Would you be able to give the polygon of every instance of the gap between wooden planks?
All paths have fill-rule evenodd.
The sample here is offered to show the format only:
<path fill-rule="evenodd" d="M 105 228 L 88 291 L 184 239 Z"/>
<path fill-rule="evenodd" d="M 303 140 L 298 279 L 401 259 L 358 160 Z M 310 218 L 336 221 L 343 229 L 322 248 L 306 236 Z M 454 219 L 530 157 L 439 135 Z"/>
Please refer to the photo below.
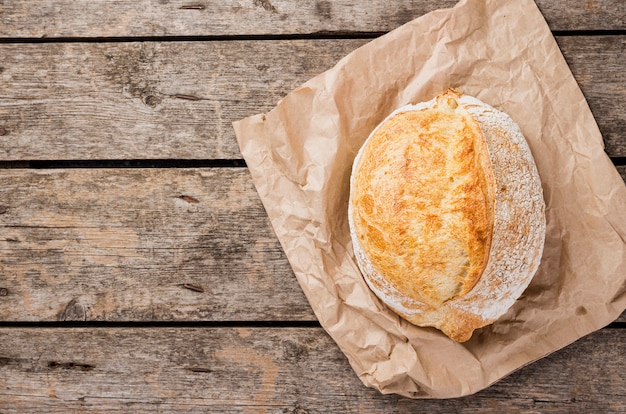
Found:
<path fill-rule="evenodd" d="M 177 328 L 143 329 L 117 328 L 0 329 L 0 409 L 5 413 L 41 412 L 56 413 L 71 411 L 134 412 L 158 409 L 169 413 L 210 411 L 319 413 L 392 413 L 415 412 L 444 413 L 464 411 L 485 413 L 566 411 L 571 412 L 623 412 L 626 408 L 626 370 L 625 361 L 626 346 L 621 329 L 606 329 L 593 333 L 560 351 L 525 367 L 475 395 L 451 400 L 412 400 L 396 396 L 384 396 L 361 383 L 338 348 L 321 328 L 250 329 L 246 328 Z"/>
<path fill-rule="evenodd" d="M 93 43 L 0 44 L 0 133 L 0 161 L 72 159 L 240 159 L 241 155 L 231 125 L 232 121 L 272 109 L 282 97 L 309 79 L 333 66 L 339 59 L 365 43 L 368 39 L 318 39 L 313 40 Z M 626 35 L 620 36 L 568 36 L 556 38 L 589 103 L 605 139 L 607 153 L 614 157 L 626 157 L 626 87 L 622 74 L 626 72 Z"/>
<path fill-rule="evenodd" d="M 0 321 L 278 321 L 315 320 L 270 224 L 247 170 L 243 168 L 183 168 L 179 169 L 54 169 L 50 170 L 0 169 L 3 183 L 0 193 L 0 269 L 0 288 L 6 289 L 6 296 L 0 296 Z M 626 178 L 626 167 L 622 166 L 618 170 Z"/>

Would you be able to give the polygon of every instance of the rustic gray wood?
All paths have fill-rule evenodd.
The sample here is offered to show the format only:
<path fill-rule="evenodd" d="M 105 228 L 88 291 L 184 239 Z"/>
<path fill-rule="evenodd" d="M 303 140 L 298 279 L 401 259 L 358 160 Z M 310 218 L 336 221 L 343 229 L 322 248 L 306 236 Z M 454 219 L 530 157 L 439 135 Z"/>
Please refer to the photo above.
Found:
<path fill-rule="evenodd" d="M 0 156 L 0 160 L 77 159 L 221 159 L 241 158 L 231 121 L 270 110 L 285 95 L 310 78 L 332 67 L 339 59 L 367 41 L 363 39 L 303 40 L 202 42 L 81 43 L 27 44 L 0 44 Z M 621 75 L 626 72 L 626 36 L 558 37 L 559 43 L 597 119 L 606 141 L 609 156 L 626 156 L 626 85 Z"/>
<path fill-rule="evenodd" d="M 179 42 L 47 44 L 0 45 L 0 124 L 4 131 L 0 136 L 0 159 L 60 159 L 241 158 L 231 123 L 237 119 L 271 109 L 287 93 L 308 79 L 329 68 L 343 55 L 363 44 L 365 40 L 320 40 L 316 41 L 291 41 Z"/>
<path fill-rule="evenodd" d="M 45 170 L 1 169 L 0 208 L 0 286 L 7 293 L 0 297 L 0 321 L 159 321 L 316 320 L 298 284 L 271 226 L 246 169 L 240 168 L 191 169 L 89 169 Z M 626 177 L 626 167 L 619 167 L 622 177 Z M 626 322 L 626 314 L 618 320 Z"/>
<path fill-rule="evenodd" d="M 143 169 L 32 170 L 16 169 L 1 170 L 0 207 L 0 288 L 6 289 L 6 295 L 0 297 L 0 321 L 139 321 L 202 320 L 315 320 L 314 316 L 292 272 L 253 186 L 247 170 L 243 168 L 223 169 Z"/>
<path fill-rule="evenodd" d="M 457 2 L 453 0 L 379 0 L 362 3 L 349 0 L 320 0 L 302 3 L 291 0 L 230 0 L 215 2 L 204 0 L 172 1 L 166 0 L 157 2 L 148 0 L 92 2 L 86 1 L 56 0 L 43 2 L 35 0 L 5 0 L 0 11 L 0 37 L 52 38 L 57 37 L 118 37 L 141 36 L 206 36 L 295 34 L 365 32 L 383 32 L 391 30 L 430 11 L 441 8 L 451 7 Z M 623 30 L 626 17 L 626 6 L 622 0 L 605 0 L 601 2 L 585 0 L 538 0 L 537 3 L 552 30 Z"/>
<path fill-rule="evenodd" d="M 626 67 L 626 36 L 603 36 L 598 38 L 594 37 L 565 36 L 556 38 L 565 58 L 569 65 L 585 96 L 600 128 L 605 142 L 605 150 L 609 155 L 622 157 L 626 156 L 626 109 L 622 108 L 626 103 Z M 607 54 L 597 55 L 598 48 L 607 48 Z M 601 72 L 593 67 L 603 66 Z M 622 7 L 626 7 L 625 1 Z"/>
<path fill-rule="evenodd" d="M 624 412 L 626 408 L 626 352 L 625 329 L 607 329 L 594 333 L 563 349 L 518 371 L 476 395 L 450 400 L 413 400 L 396 396 L 384 396 L 362 385 L 339 349 L 321 328 L 101 328 L 49 329 L 1 328 L 0 333 L 0 409 L 4 414 L 31 412 L 64 413 L 70 411 L 125 412 L 156 411 L 172 413 L 191 412 L 361 413 L 452 412 L 489 413 L 516 412 Z"/>
<path fill-rule="evenodd" d="M 615 323 L 518 371 L 476 395 L 454 400 L 415 400 L 383 395 L 362 385 L 333 341 L 312 322 L 315 318 L 278 243 L 245 168 L 102 169 L 30 170 L 30 160 L 241 159 L 230 122 L 272 108 L 284 95 L 372 38 L 431 10 L 456 4 L 455 0 L 328 1 L 300 2 L 285 0 L 140 0 L 134 1 L 0 0 L 0 389 L 0 413 L 130 412 L 174 412 L 388 413 L 626 412 L 626 312 Z M 601 128 L 609 156 L 626 157 L 626 86 L 624 82 L 626 46 L 626 2 L 619 0 L 537 0 Z M 573 31 L 614 31 L 584 36 Z M 618 165 L 619 174 L 626 180 L 626 166 Z"/>

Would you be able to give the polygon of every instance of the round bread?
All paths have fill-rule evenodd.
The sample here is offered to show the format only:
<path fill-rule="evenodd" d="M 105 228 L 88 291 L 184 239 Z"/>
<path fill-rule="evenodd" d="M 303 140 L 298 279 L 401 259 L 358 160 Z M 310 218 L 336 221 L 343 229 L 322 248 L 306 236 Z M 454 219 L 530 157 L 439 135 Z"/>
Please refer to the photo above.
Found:
<path fill-rule="evenodd" d="M 449 88 L 432 101 L 403 107 L 393 112 L 371 133 L 355 158 L 350 183 L 349 224 L 357 262 L 370 289 L 391 309 L 415 325 L 436 327 L 459 343 L 468 340 L 474 330 L 492 323 L 508 310 L 529 284 L 540 263 L 545 237 L 545 207 L 540 179 L 530 150 L 519 128 L 509 116 L 476 99 Z"/>

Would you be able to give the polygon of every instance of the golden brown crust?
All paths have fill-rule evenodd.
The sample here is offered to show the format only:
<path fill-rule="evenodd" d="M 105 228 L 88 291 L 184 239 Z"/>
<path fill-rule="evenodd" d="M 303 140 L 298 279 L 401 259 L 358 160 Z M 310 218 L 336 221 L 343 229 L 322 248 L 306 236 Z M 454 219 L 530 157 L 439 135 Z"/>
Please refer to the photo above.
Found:
<path fill-rule="evenodd" d="M 477 122 L 457 101 L 452 90 L 439 97 L 436 106 L 418 111 L 401 112 L 384 122 L 371 137 L 361 156 L 352 200 L 356 234 L 372 264 L 401 293 L 435 306 L 467 292 L 475 285 L 487 263 L 493 224 L 493 180 L 486 143 Z"/>
<path fill-rule="evenodd" d="M 473 98 L 453 90 L 447 90 L 433 101 L 400 109 L 391 115 L 374 130 L 356 157 L 351 180 L 349 219 L 355 255 L 366 281 L 375 294 L 394 311 L 416 325 L 437 327 L 454 340 L 461 342 L 470 338 L 473 331 L 494 321 L 508 309 L 529 283 L 539 264 L 545 232 L 545 214 L 540 181 L 530 151 L 519 129 L 508 116 Z"/>

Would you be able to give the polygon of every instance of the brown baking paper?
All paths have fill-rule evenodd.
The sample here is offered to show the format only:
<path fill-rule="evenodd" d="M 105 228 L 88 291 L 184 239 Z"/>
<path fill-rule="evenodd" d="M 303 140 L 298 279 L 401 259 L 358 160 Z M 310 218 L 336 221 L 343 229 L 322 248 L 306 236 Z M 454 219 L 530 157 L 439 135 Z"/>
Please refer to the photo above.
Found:
<path fill-rule="evenodd" d="M 361 47 L 339 61 L 335 67 L 310 80 L 284 98 L 273 110 L 234 123 L 237 138 L 255 185 L 298 280 L 320 322 L 348 358 L 357 375 L 365 384 L 381 391 L 411 397 L 447 398 L 467 395 L 613 321 L 625 308 L 626 186 L 603 150 L 603 140 L 586 102 L 537 6 L 530 0 L 489 1 L 466 0 L 449 9 L 429 13 Z M 529 288 L 499 321 L 474 333 L 470 341 L 459 345 L 435 329 L 415 327 L 398 317 L 374 296 L 363 280 L 354 259 L 347 218 L 350 173 L 354 156 L 372 129 L 394 109 L 405 104 L 429 100 L 448 87 L 455 87 L 509 114 L 520 125 L 535 158 L 542 182 L 547 209 L 547 232 L 542 263 Z"/>

